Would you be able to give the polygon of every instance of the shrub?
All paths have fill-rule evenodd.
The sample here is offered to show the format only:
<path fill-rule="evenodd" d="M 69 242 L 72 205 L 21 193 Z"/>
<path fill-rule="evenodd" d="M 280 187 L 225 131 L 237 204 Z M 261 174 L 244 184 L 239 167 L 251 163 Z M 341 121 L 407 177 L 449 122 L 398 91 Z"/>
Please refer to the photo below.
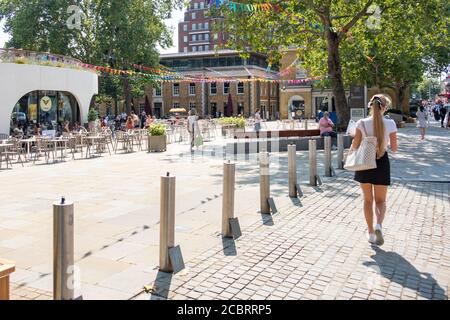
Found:
<path fill-rule="evenodd" d="M 219 124 L 223 125 L 228 124 L 232 124 L 236 125 L 237 128 L 245 128 L 245 119 L 242 117 L 225 117 L 219 119 Z"/>
<path fill-rule="evenodd" d="M 166 134 L 166 126 L 163 124 L 153 124 L 149 126 L 148 130 L 148 134 L 151 136 L 161 136 Z"/>
<path fill-rule="evenodd" d="M 93 108 L 92 107 L 89 111 L 88 116 L 88 120 L 89 122 L 96 121 L 98 119 L 98 115 L 97 111 Z"/>
<path fill-rule="evenodd" d="M 27 64 L 28 62 L 28 60 L 24 57 L 19 57 L 15 59 L 15 63 L 18 64 Z"/>

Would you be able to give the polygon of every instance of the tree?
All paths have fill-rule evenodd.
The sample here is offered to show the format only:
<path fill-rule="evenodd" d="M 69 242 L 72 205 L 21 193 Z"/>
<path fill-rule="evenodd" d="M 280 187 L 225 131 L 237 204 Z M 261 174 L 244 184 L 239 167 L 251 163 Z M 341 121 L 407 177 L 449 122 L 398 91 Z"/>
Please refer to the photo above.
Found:
<path fill-rule="evenodd" d="M 269 3 L 273 5 L 272 10 L 260 10 L 249 13 L 244 11 L 234 11 L 225 6 L 219 7 L 218 12 L 212 12 L 224 17 L 223 28 L 231 34 L 228 46 L 244 51 L 256 51 L 268 54 L 270 63 L 274 63 L 280 59 L 283 49 L 292 46 L 298 47 L 298 53 L 306 70 L 315 75 L 322 74 L 327 75 L 335 97 L 337 111 L 340 125 L 345 125 L 350 117 L 345 94 L 345 82 L 344 71 L 349 71 L 355 73 L 348 78 L 361 80 L 362 73 L 354 70 L 362 66 L 346 54 L 343 61 L 341 51 L 348 43 L 350 34 L 363 34 L 374 26 L 378 28 L 378 20 L 373 23 L 367 23 L 367 19 L 381 15 L 384 24 L 394 25 L 398 20 L 390 20 L 394 15 L 385 15 L 389 12 L 400 14 L 403 6 L 411 6 L 417 3 L 426 1 L 398 0 L 378 0 L 376 8 L 374 0 L 306 0 L 302 1 L 294 0 L 277 1 L 261 0 L 256 0 L 251 3 Z M 440 0 L 431 0 L 426 3 L 444 3 Z M 411 24 L 418 20 L 413 12 Z M 362 65 L 367 65 L 366 59 Z M 221 28 L 220 24 L 215 28 Z M 370 74 L 366 69 L 366 75 Z M 399 36 L 398 32 L 394 35 Z"/>
<path fill-rule="evenodd" d="M 131 69 L 130 64 L 134 63 L 154 66 L 158 64 L 158 53 L 156 49 L 157 45 L 165 48 L 171 45 L 171 33 L 164 23 L 165 19 L 169 18 L 173 9 L 181 7 L 181 0 L 77 0 L 69 4 L 63 0 L 0 0 L 0 20 L 5 20 L 5 31 L 10 34 L 11 40 L 6 45 L 18 48 L 55 53 L 74 57 L 88 63 L 126 70 Z M 68 11 L 68 7 L 73 4 L 77 5 L 82 14 L 81 23 L 77 28 L 69 28 L 67 24 L 73 12 Z M 127 103 L 127 111 L 130 111 L 131 92 L 132 88 L 128 77 L 122 77 L 123 90 Z M 105 93 L 110 89 L 113 96 L 118 91 L 107 81 L 101 82 L 109 85 L 99 90 Z"/>

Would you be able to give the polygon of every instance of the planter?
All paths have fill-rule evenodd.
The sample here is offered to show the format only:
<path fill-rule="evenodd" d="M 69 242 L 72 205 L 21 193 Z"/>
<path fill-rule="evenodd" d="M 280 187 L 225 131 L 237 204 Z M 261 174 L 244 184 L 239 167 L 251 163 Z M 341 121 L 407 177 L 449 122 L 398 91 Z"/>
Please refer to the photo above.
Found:
<path fill-rule="evenodd" d="M 10 274 L 14 272 L 15 270 L 15 263 L 14 263 L 10 261 L 0 259 L 0 300 L 9 300 L 10 292 Z"/>
<path fill-rule="evenodd" d="M 91 132 L 95 132 L 97 127 L 97 121 L 89 121 L 88 126 L 88 131 Z"/>
<path fill-rule="evenodd" d="M 148 135 L 148 152 L 163 152 L 167 150 L 167 137 L 166 135 L 156 136 L 152 136 Z"/>

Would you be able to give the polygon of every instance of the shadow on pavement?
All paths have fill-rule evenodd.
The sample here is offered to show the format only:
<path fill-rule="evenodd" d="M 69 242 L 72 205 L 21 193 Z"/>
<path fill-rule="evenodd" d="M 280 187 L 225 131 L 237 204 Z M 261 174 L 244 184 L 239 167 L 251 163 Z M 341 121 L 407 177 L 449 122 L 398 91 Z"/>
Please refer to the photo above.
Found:
<path fill-rule="evenodd" d="M 269 226 L 274 226 L 274 224 L 273 219 L 271 214 L 261 214 L 261 217 L 264 225 Z"/>
<path fill-rule="evenodd" d="M 427 299 L 445 299 L 446 295 L 445 291 L 437 282 L 430 273 L 425 273 L 418 270 L 408 261 L 396 252 L 387 252 L 378 247 L 375 246 L 371 247 L 375 250 L 376 254 L 370 257 L 375 261 L 369 261 L 362 263 L 368 267 L 375 266 L 379 268 L 381 275 L 390 281 L 395 282 L 401 285 L 405 288 L 408 288 L 417 292 L 421 296 Z M 405 273 L 405 276 L 398 276 L 399 273 Z"/>
<path fill-rule="evenodd" d="M 237 252 L 234 239 L 232 238 L 228 238 L 222 237 L 223 251 L 224 255 L 227 256 L 237 256 Z"/>
<path fill-rule="evenodd" d="M 168 299 L 169 292 L 172 279 L 172 275 L 173 274 L 160 271 L 159 270 L 156 278 L 153 284 L 153 289 L 151 295 L 150 300 L 164 300 Z"/>

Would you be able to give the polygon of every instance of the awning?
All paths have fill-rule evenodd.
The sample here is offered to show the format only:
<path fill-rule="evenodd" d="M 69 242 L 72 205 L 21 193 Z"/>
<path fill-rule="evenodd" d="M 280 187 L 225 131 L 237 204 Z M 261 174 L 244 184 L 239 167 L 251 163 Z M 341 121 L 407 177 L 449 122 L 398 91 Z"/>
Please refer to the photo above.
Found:
<path fill-rule="evenodd" d="M 173 108 L 168 111 L 171 113 L 187 113 L 186 109 L 184 108 Z"/>

